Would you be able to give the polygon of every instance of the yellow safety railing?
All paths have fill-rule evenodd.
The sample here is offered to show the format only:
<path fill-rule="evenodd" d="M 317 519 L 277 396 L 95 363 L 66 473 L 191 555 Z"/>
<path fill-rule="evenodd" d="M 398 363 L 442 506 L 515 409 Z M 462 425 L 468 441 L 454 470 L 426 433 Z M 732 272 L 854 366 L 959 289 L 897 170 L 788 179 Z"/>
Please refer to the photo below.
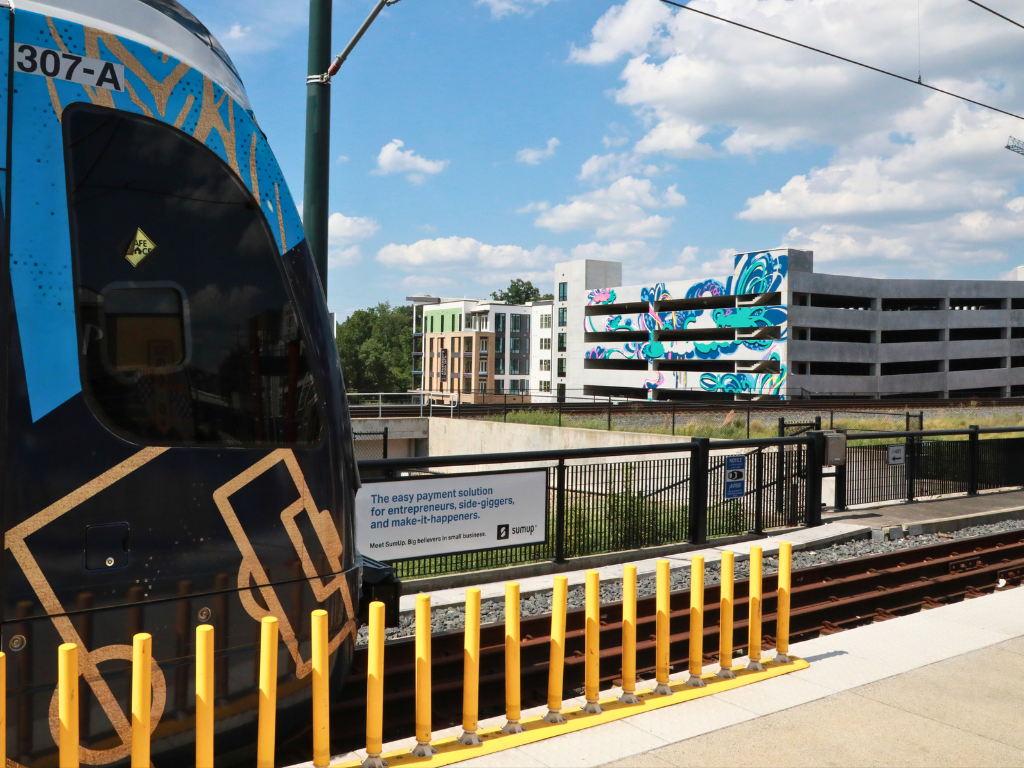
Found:
<path fill-rule="evenodd" d="M 670 683 L 670 573 L 668 560 L 656 562 L 655 670 L 657 684 L 644 700 L 637 692 L 637 567 L 631 564 L 623 568 L 621 697 L 600 701 L 600 579 L 596 569 L 585 573 L 585 700 L 580 709 L 600 720 L 608 715 L 607 707 L 624 707 L 677 695 L 681 690 Z M 703 675 L 704 591 L 704 558 L 696 554 L 691 560 L 689 671 L 686 688 L 703 688 L 716 678 L 723 682 L 767 670 L 762 660 L 762 547 L 750 547 L 749 611 L 746 670 L 735 666 L 733 641 L 735 558 L 732 552 L 722 553 L 719 622 L 719 671 L 713 675 Z M 384 603 L 372 602 L 369 607 L 365 768 L 384 768 L 383 747 Z M 275 617 L 262 619 L 259 673 L 259 703 L 256 768 L 273 768 L 275 756 L 275 718 L 277 702 L 279 627 Z M 311 614 L 313 745 L 313 766 L 324 768 L 330 764 L 328 613 L 318 609 Z M 481 592 L 477 587 L 466 591 L 464 649 L 463 732 L 456 741 L 458 748 L 488 746 L 478 732 L 480 654 Z M 79 768 L 79 653 L 76 644 L 62 644 L 58 650 L 58 693 L 57 700 L 59 768 Z M 131 768 L 150 766 L 152 637 L 142 632 L 133 637 L 131 704 Z M 214 627 L 203 624 L 196 629 L 196 726 L 195 767 L 214 768 Z M 431 734 L 431 608 L 429 594 L 416 596 L 416 742 L 411 755 L 429 757 L 437 753 Z M 541 719 L 548 723 L 576 728 L 580 720 L 568 724 L 562 698 L 564 674 L 568 585 L 567 577 L 558 575 L 553 585 L 547 713 Z M 500 731 L 512 738 L 529 730 L 522 721 L 520 682 L 520 591 L 518 583 L 509 582 L 505 592 L 506 725 Z M 775 659 L 769 663 L 774 669 L 795 663 L 789 652 L 792 570 L 792 545 L 783 541 L 779 554 Z M 6 754 L 6 656 L 0 652 L 0 755 Z"/>

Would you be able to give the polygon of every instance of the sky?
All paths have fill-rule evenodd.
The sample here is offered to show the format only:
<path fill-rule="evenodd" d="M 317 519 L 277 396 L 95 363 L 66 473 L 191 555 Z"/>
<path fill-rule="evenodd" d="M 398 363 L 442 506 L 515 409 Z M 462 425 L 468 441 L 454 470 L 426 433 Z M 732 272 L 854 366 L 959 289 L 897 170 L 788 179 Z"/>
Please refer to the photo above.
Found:
<path fill-rule="evenodd" d="M 421 294 L 483 298 L 518 276 L 551 292 L 554 263 L 577 257 L 622 261 L 624 284 L 699 278 L 731 273 L 732 253 L 782 246 L 814 250 L 816 271 L 874 277 L 1007 279 L 1024 260 L 1024 156 L 1005 150 L 1008 135 L 1024 138 L 1023 121 L 651 0 L 403 0 L 383 11 L 332 83 L 329 308 L 343 318 L 358 308 Z M 1024 31 L 964 0 L 694 0 L 693 7 L 860 61 L 1024 116 Z M 302 198 L 308 4 L 299 0 L 184 0 L 230 52 L 297 201 Z M 334 0 L 333 49 L 340 50 L 373 6 L 372 0 Z M 1015 0 L 985 0 L 991 8 L 1024 24 L 1024 10 Z"/>

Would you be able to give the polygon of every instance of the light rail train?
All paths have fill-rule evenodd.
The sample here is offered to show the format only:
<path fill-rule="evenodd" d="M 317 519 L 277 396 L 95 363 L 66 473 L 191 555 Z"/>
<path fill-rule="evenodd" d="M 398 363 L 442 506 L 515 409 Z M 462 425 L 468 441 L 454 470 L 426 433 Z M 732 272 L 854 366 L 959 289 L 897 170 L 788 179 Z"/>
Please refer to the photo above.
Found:
<path fill-rule="evenodd" d="M 1 647 L 7 655 L 7 766 L 56 765 L 58 645 L 79 644 L 81 764 L 127 765 L 131 747 L 130 666 L 133 633 L 153 635 L 152 761 L 156 767 L 194 765 L 194 637 L 197 624 L 212 624 L 216 635 L 217 766 L 250 763 L 255 750 L 260 619 L 272 614 L 280 625 L 278 743 L 309 728 L 310 719 L 310 611 L 329 610 L 333 697 L 341 696 L 353 649 L 361 577 L 353 539 L 354 494 L 358 484 L 342 377 L 323 293 L 292 197 L 231 60 L 202 22 L 174 0 L 0 0 L 0 145 L 5 151 L 2 180 L 4 264 L 0 272 L 0 484 L 5 534 Z"/>

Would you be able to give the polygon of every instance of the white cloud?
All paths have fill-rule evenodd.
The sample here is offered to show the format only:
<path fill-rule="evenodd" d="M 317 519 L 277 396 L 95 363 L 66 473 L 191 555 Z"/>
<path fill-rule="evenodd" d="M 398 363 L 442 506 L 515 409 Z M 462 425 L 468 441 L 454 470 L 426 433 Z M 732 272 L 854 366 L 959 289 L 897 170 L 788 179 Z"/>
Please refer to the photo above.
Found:
<path fill-rule="evenodd" d="M 347 156 L 343 155 L 339 155 L 338 159 L 336 160 L 340 163 L 348 162 L 350 158 Z"/>
<path fill-rule="evenodd" d="M 328 264 L 329 268 L 344 266 L 360 262 L 362 255 L 358 243 L 371 237 L 381 228 L 375 220 L 365 217 L 349 217 L 337 212 L 330 215 L 328 222 Z"/>
<path fill-rule="evenodd" d="M 499 19 L 509 15 L 524 14 L 530 13 L 537 8 L 545 6 L 553 0 L 477 0 L 477 5 L 483 5 L 489 8 L 493 17 Z"/>
<path fill-rule="evenodd" d="M 612 148 L 622 146 L 628 143 L 629 141 L 628 137 L 624 136 L 602 136 L 602 142 L 606 148 Z"/>
<path fill-rule="evenodd" d="M 547 141 L 546 149 L 536 149 L 528 148 L 520 150 L 517 154 L 515 161 L 533 165 L 537 165 L 544 159 L 550 158 L 555 154 L 555 150 L 560 144 L 559 140 L 553 137 Z"/>
<path fill-rule="evenodd" d="M 643 167 L 664 157 L 687 159 L 761 155 L 827 147 L 832 157 L 750 197 L 739 217 L 750 221 L 781 223 L 791 229 L 788 245 L 814 247 L 819 261 L 838 261 L 838 271 L 868 274 L 883 268 L 902 275 L 926 273 L 978 277 L 971 261 L 990 263 L 1021 249 L 1023 201 L 1019 192 L 1020 168 L 1002 147 L 1019 122 L 948 97 L 682 10 L 668 12 L 658 0 L 627 0 L 610 8 L 593 26 L 590 40 L 570 53 L 571 61 L 595 66 L 621 61 L 621 85 L 612 97 L 643 125 L 644 135 L 629 151 L 590 158 L 579 177 L 607 182 L 622 174 L 640 175 Z M 917 79 L 917 47 L 905 31 L 917 27 L 917 5 L 873 0 L 701 0 L 703 10 Z M 1019 113 L 1024 60 L 1019 54 L 1019 31 L 958 0 L 929 0 L 924 19 L 923 81 Z M 560 205 L 547 215 L 571 213 Z"/>
<path fill-rule="evenodd" d="M 408 268 L 424 266 L 475 265 L 485 270 L 504 269 L 525 269 L 551 263 L 563 256 L 561 250 L 540 246 L 532 250 L 512 245 L 495 246 L 482 243 L 476 239 L 451 236 L 446 238 L 424 239 L 408 245 L 390 244 L 380 249 L 376 259 L 386 266 Z"/>
<path fill-rule="evenodd" d="M 636 155 L 631 153 L 609 154 L 601 155 L 593 155 L 583 163 L 580 173 L 577 178 L 594 182 L 611 182 L 626 176 L 637 175 L 654 176 L 658 174 L 660 170 L 656 165 L 646 163 Z"/>
<path fill-rule="evenodd" d="M 577 245 L 571 251 L 572 259 L 586 259 L 610 261 L 631 262 L 639 260 L 648 260 L 655 255 L 656 251 L 643 240 L 630 240 L 604 244 L 596 242 Z"/>
<path fill-rule="evenodd" d="M 225 36 L 227 40 L 240 40 L 248 36 L 252 29 L 251 25 L 246 26 L 243 28 L 240 23 L 234 23 Z"/>
<path fill-rule="evenodd" d="M 382 147 L 377 158 L 377 168 L 370 172 L 375 175 L 387 175 L 397 173 L 406 173 L 408 179 L 414 183 L 422 184 L 426 176 L 440 173 L 449 165 L 449 160 L 429 160 L 418 155 L 413 150 L 401 150 L 405 143 L 397 138 Z"/>
<path fill-rule="evenodd" d="M 658 195 L 650 180 L 626 176 L 605 187 L 570 198 L 570 203 L 557 205 L 540 213 L 535 222 L 536 226 L 559 232 L 593 228 L 598 237 L 620 240 L 660 237 L 668 232 L 673 219 L 649 213 L 648 208 L 678 207 L 685 204 L 685 198 L 672 187 L 662 196 Z"/>

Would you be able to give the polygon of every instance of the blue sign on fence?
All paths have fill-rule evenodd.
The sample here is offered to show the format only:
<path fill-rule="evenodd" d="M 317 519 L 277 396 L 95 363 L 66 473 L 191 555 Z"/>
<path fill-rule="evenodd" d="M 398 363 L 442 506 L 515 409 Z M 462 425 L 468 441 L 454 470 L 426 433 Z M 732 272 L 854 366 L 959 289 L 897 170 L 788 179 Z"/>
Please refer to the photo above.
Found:
<path fill-rule="evenodd" d="M 741 455 L 737 456 L 727 456 L 725 467 L 725 499 L 742 498 L 745 494 L 746 456 Z"/>

